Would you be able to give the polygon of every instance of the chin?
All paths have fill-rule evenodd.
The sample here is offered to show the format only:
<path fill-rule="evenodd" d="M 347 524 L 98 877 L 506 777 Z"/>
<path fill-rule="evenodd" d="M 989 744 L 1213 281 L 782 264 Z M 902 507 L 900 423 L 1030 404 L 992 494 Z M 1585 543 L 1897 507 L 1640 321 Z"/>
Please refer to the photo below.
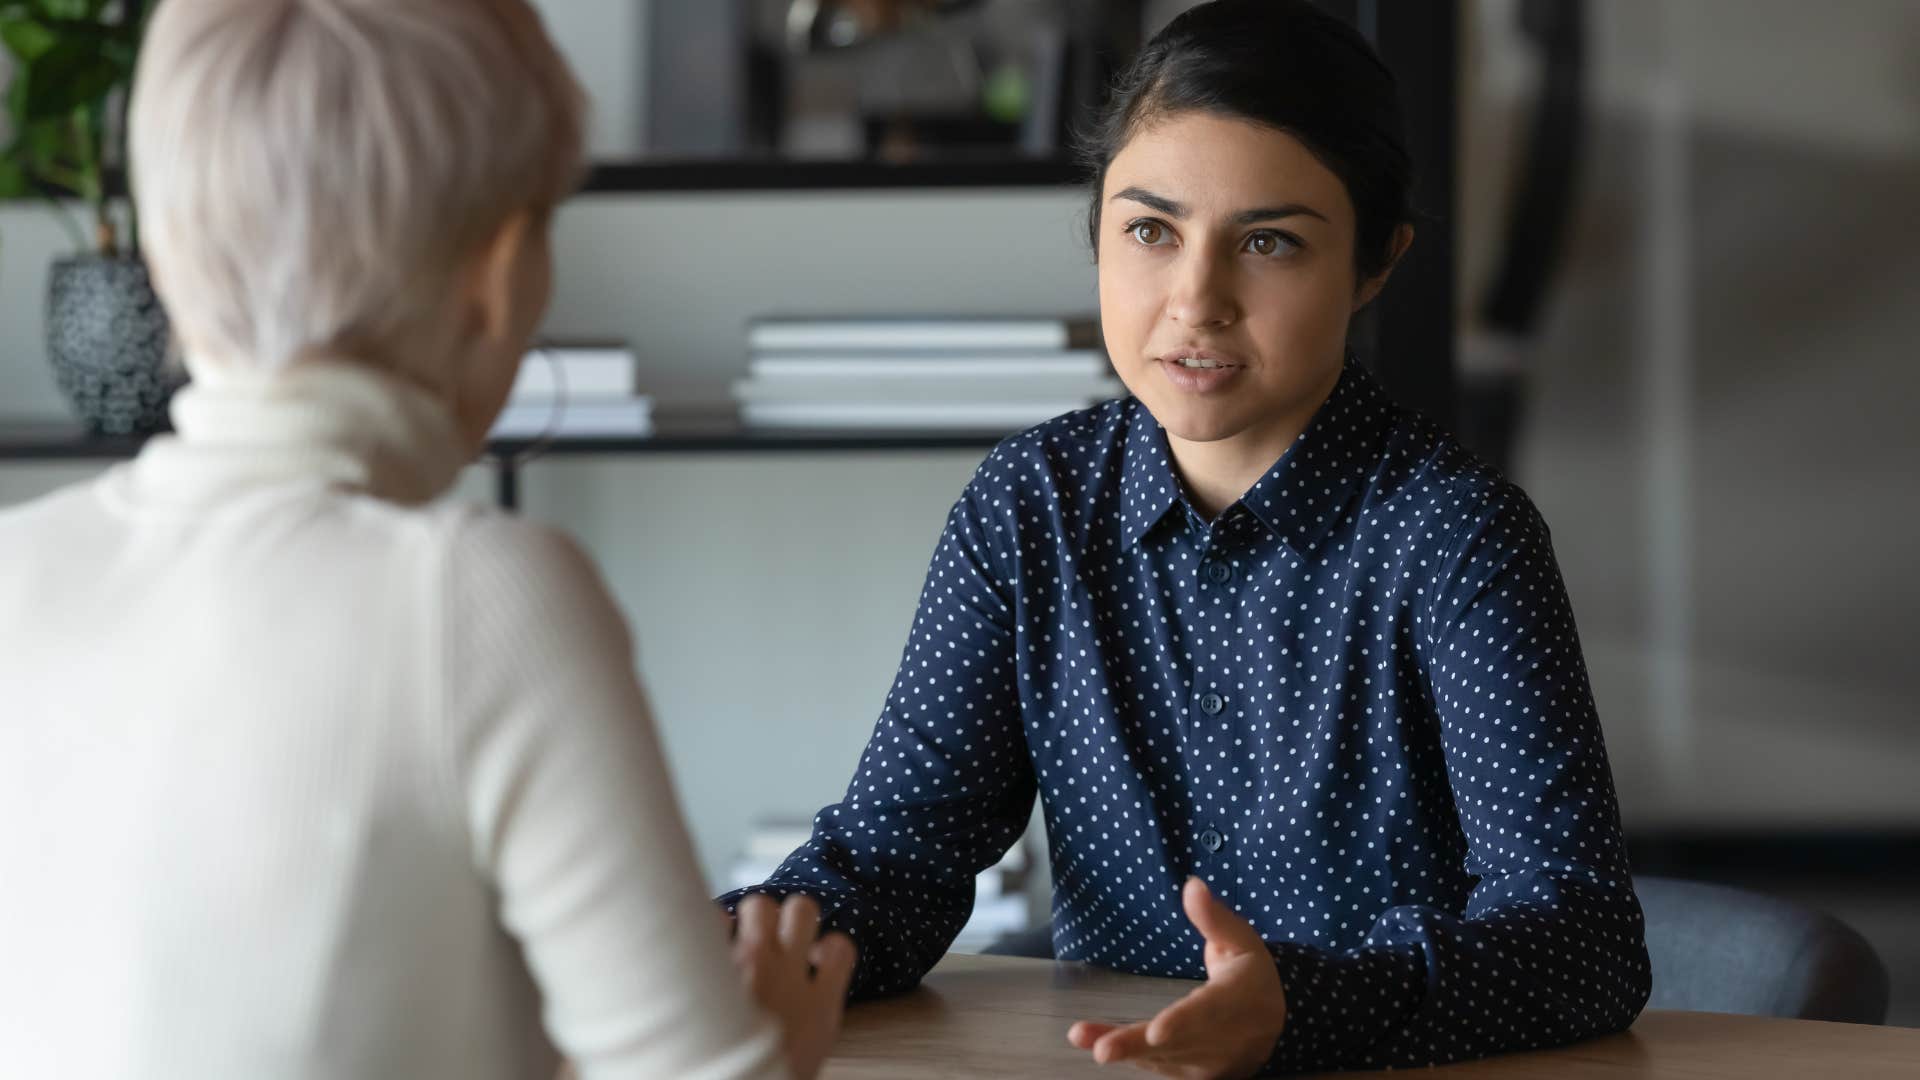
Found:
<path fill-rule="evenodd" d="M 1147 398 L 1143 402 L 1154 417 L 1170 435 L 1187 442 L 1208 443 L 1231 438 L 1247 428 L 1246 418 L 1238 415 L 1231 408 L 1213 407 L 1197 402 L 1162 402 Z"/>

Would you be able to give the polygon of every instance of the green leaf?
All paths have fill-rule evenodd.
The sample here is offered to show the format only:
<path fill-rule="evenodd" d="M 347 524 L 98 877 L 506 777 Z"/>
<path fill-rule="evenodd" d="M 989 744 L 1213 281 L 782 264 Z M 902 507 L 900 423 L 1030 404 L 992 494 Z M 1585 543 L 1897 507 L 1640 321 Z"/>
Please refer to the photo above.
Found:
<path fill-rule="evenodd" d="M 14 80 L 8 88 L 7 97 L 8 115 L 17 134 L 28 125 L 27 114 L 30 98 L 32 81 L 30 69 L 22 68 L 16 71 Z"/>
<path fill-rule="evenodd" d="M 31 194 L 49 196 L 65 191 L 103 200 L 101 162 L 125 160 L 119 145 L 109 146 L 108 130 L 121 134 L 121 126 L 108 122 L 111 106 L 132 82 L 145 18 L 129 19 L 117 0 L 0 0 L 0 44 L 18 59 L 4 102 L 14 130 L 14 143 L 0 155 L 0 198 Z"/>
<path fill-rule="evenodd" d="M 71 114 L 74 110 L 104 100 L 123 79 L 123 68 L 102 57 L 90 42 L 63 39 L 46 53 L 22 69 L 21 76 L 27 79 L 28 86 L 23 119 L 29 121 Z"/>
<path fill-rule="evenodd" d="M 25 170 L 19 163 L 10 157 L 0 157 L 0 199 L 16 199 L 33 195 L 33 187 Z"/>
<path fill-rule="evenodd" d="M 25 173 L 30 184 L 37 186 L 56 186 L 77 189 L 77 165 L 79 157 L 74 151 L 71 125 L 36 124 L 22 132 L 8 155 Z"/>
<path fill-rule="evenodd" d="M 51 18 L 79 20 L 97 20 L 107 6 L 108 0 L 33 0 L 33 6 L 42 14 Z"/>
<path fill-rule="evenodd" d="M 141 28 L 136 25 L 125 25 L 92 21 L 54 18 L 42 15 L 20 16 L 11 21 L 30 22 L 43 30 L 56 42 L 75 42 L 99 50 L 114 46 L 137 46 Z"/>
<path fill-rule="evenodd" d="M 4 42 L 10 52 L 21 61 L 30 63 L 50 51 L 60 40 L 58 34 L 45 24 L 31 17 L 9 16 L 0 20 L 0 40 Z"/>

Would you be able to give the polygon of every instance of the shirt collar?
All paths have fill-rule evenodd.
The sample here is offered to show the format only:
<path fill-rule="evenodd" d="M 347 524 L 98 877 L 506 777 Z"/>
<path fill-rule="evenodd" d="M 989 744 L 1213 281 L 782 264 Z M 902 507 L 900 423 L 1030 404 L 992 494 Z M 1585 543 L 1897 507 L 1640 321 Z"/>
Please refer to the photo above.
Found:
<path fill-rule="evenodd" d="M 1357 487 L 1377 469 L 1397 411 L 1371 374 L 1349 358 L 1334 390 L 1290 448 L 1242 497 L 1238 504 L 1303 556 L 1339 522 Z M 1133 547 L 1185 499 L 1183 489 L 1173 469 L 1165 431 L 1138 400 L 1130 402 L 1121 488 L 1122 541 Z"/>
<path fill-rule="evenodd" d="M 1122 539 L 1124 546 L 1131 548 L 1153 529 L 1182 498 L 1182 488 L 1172 468 L 1170 451 L 1164 429 L 1138 399 L 1130 399 L 1126 404 L 1128 420 L 1121 481 Z"/>

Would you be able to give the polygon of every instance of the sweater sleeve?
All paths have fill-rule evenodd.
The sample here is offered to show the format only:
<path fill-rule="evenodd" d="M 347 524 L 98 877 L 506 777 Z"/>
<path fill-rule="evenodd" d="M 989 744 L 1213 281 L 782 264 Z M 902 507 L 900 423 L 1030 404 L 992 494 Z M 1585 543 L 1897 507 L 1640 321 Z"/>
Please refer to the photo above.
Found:
<path fill-rule="evenodd" d="M 498 921 L 519 942 L 540 992 L 548 1034 L 586 1080 L 606 1078 L 773 1078 L 787 1075 L 776 1024 L 751 1002 L 731 966 L 721 929 L 694 855 L 643 691 L 637 683 L 629 632 L 588 558 L 569 540 L 549 530 L 510 518 L 486 515 L 468 519 L 451 543 L 444 571 L 445 716 L 450 786 L 470 839 L 473 862 L 498 893 Z"/>
<path fill-rule="evenodd" d="M 1275 1072 L 1430 1065 L 1507 1051 L 1553 1046 L 1619 1031 L 1631 1025 L 1650 995 L 1650 973 L 1641 912 L 1630 877 L 1612 776 L 1569 602 L 1544 523 L 1523 493 L 1509 485 L 1463 524 L 1435 572 L 1425 621 L 1424 668 L 1471 875 L 1477 880 L 1462 913 L 1414 905 L 1389 908 L 1376 919 L 1363 948 L 1338 953 L 1292 942 L 1269 944 L 1287 988 L 1290 1016 L 1270 1067 Z M 1497 749 L 1505 769 L 1486 762 Z"/>

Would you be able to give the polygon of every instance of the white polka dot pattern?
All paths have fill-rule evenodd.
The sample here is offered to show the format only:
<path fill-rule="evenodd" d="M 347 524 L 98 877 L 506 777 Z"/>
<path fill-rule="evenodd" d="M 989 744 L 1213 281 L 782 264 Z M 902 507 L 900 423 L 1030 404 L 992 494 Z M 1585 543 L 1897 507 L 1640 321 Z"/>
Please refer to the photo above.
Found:
<path fill-rule="evenodd" d="M 1021 834 L 1036 794 L 1042 799 L 1054 874 L 1053 935 L 1059 956 L 1142 974 L 1203 978 L 1202 943 L 1180 911 L 1179 883 L 1195 873 L 1263 934 L 1287 986 L 1290 1014 L 1271 1066 L 1277 1071 L 1432 1064 L 1569 1041 L 1626 1028 L 1644 1005 L 1651 985 L 1640 911 L 1628 875 L 1612 778 L 1574 623 L 1546 528 L 1526 495 L 1385 397 L 1365 370 L 1349 364 L 1336 391 L 1286 456 L 1230 509 L 1210 523 L 1190 510 L 1171 466 L 1164 432 L 1137 401 L 1119 401 L 1057 419 L 1006 441 L 991 453 L 953 510 L 930 568 L 898 676 L 844 799 L 817 815 L 814 834 L 758 892 L 808 892 L 861 946 L 856 995 L 911 988 L 940 957 L 971 911 L 973 880 Z"/>

